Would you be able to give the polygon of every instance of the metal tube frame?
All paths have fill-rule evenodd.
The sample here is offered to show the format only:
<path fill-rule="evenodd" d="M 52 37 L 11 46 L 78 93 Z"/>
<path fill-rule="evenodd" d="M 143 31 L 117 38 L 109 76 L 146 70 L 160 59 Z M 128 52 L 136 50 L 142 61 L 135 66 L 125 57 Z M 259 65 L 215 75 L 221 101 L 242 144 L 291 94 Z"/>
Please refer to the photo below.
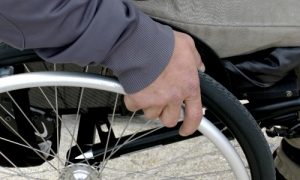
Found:
<path fill-rule="evenodd" d="M 83 73 L 65 72 L 36 72 L 32 73 L 29 73 L 13 75 L 0 78 L 0 93 L 21 89 L 34 87 L 57 86 L 85 87 L 95 89 L 108 91 L 121 94 L 126 94 L 123 88 L 116 80 L 94 74 Z M 235 175 L 236 179 L 249 179 L 246 169 L 243 163 L 238 154 L 230 143 L 224 135 L 211 123 L 205 118 L 203 118 L 198 130 L 207 137 L 210 141 L 214 143 L 227 160 L 233 171 Z"/>

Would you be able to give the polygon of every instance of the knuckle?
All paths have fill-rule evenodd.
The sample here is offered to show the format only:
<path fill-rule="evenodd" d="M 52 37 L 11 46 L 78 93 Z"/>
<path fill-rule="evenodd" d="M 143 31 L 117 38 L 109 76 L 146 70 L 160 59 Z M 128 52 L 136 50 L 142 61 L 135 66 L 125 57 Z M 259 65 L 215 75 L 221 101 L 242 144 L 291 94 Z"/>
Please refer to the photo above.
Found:
<path fill-rule="evenodd" d="M 155 101 L 155 104 L 152 105 L 158 107 L 163 107 L 166 103 L 167 102 L 164 97 L 162 97 L 160 98 Z"/>
<path fill-rule="evenodd" d="M 182 93 L 177 89 L 173 91 L 174 92 L 169 95 L 170 97 L 170 102 L 177 103 L 178 102 L 182 102 L 183 100 Z"/>
<path fill-rule="evenodd" d="M 194 40 L 191 36 L 188 35 L 187 40 L 187 42 L 190 48 L 192 49 L 196 49 L 196 46 Z"/>
<path fill-rule="evenodd" d="M 127 109 L 132 112 L 137 111 L 141 109 L 142 109 L 142 104 L 134 98 L 130 96 L 126 95 L 124 98 L 124 102 Z"/>
<path fill-rule="evenodd" d="M 194 44 L 194 42 L 193 38 L 189 35 L 184 33 L 183 36 L 186 41 L 190 44 Z"/>

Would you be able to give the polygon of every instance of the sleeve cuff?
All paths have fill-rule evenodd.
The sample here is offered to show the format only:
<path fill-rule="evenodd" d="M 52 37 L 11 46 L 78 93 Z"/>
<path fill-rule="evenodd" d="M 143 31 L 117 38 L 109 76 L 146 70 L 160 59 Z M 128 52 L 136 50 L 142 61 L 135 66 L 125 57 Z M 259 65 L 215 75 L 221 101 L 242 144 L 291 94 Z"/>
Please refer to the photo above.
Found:
<path fill-rule="evenodd" d="M 108 67 L 112 69 L 127 93 L 134 93 L 139 91 L 143 89 L 152 83 L 157 78 L 167 65 L 173 53 L 174 45 L 174 36 L 173 31 L 170 27 L 157 23 L 147 16 L 141 12 L 139 12 L 138 20 L 134 32 L 133 30 L 126 40 L 117 47 L 109 57 L 105 63 Z"/>

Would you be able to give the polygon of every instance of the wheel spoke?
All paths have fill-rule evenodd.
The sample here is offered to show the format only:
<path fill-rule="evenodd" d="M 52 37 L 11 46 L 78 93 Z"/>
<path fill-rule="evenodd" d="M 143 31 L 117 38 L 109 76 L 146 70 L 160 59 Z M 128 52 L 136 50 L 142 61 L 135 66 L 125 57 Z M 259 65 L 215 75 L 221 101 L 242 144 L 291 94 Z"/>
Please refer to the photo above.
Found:
<path fill-rule="evenodd" d="M 50 106 L 56 115 L 56 116 L 59 120 L 61 122 L 62 128 L 63 126 L 66 131 L 67 131 L 71 138 L 71 142 L 74 142 L 75 144 L 75 145 L 82 154 L 84 154 L 82 150 L 79 145 L 78 145 L 75 137 L 74 136 L 74 135 L 68 127 L 68 125 L 66 125 L 65 120 L 64 122 L 61 116 L 60 117 L 58 113 L 47 96 L 44 91 L 43 91 L 41 87 L 38 87 L 40 91 L 46 100 L 47 102 Z M 71 163 L 68 161 L 67 159 L 68 163 Z"/>
<path fill-rule="evenodd" d="M 73 129 L 73 130 L 72 134 L 75 135 L 75 132 L 78 127 L 80 123 L 80 120 L 79 115 L 81 107 L 82 101 L 83 96 L 85 88 L 81 88 L 79 100 L 77 109 L 75 123 L 76 123 Z M 68 158 L 67 159 L 69 160 L 72 150 L 73 142 L 72 140 L 69 147 L 70 151 L 68 154 Z M 89 162 L 82 150 L 80 150 L 82 155 L 83 155 L 85 161 L 89 166 L 90 164 Z M 87 65 L 84 71 L 86 74 L 88 71 L 88 67 Z M 77 147 L 80 147 L 76 141 L 75 142 L 77 145 Z"/>
<path fill-rule="evenodd" d="M 116 96 L 113 110 L 111 123 L 110 124 L 109 130 L 106 142 L 104 154 L 102 162 L 99 166 L 104 162 L 106 157 L 107 151 L 108 146 L 110 139 L 112 128 L 114 121 L 116 109 L 119 96 L 119 94 L 116 94 Z M 99 173 L 99 175 L 101 174 L 102 170 L 104 167 L 105 166 L 101 166 Z"/>
<path fill-rule="evenodd" d="M 41 87 L 38 87 L 39 91 L 41 92 L 43 96 L 46 100 L 47 102 L 50 106 L 56 115 L 56 118 L 58 118 L 64 128 L 66 129 L 72 140 L 71 139 L 71 143 L 74 142 L 76 147 L 77 147 L 81 154 L 84 154 L 81 148 L 78 144 L 75 137 L 74 138 L 74 133 L 72 133 L 70 129 L 68 127 L 63 120 L 61 116 L 59 116 L 58 109 L 59 108 L 54 107 L 49 99 L 46 94 Z M 26 72 L 31 72 L 29 68 L 24 64 L 23 64 L 25 68 L 28 71 Z M 84 160 L 88 163 L 88 160 L 85 158 Z M 69 163 L 70 163 L 69 159 L 65 160 Z M 54 65 L 55 69 L 57 68 Z M 58 95 L 54 96 L 57 97 L 57 96 Z M 58 133 L 58 130 L 57 131 Z"/>
<path fill-rule="evenodd" d="M 199 152 L 191 153 L 192 147 L 185 146 L 186 142 L 177 144 L 173 147 L 180 147 L 169 156 L 165 154 L 165 148 L 170 149 L 168 144 L 163 149 L 161 145 L 172 143 L 178 140 L 171 137 L 173 132 L 165 131 L 161 125 L 152 120 L 142 121 L 138 121 L 141 116 L 137 115 L 135 111 L 131 116 L 127 116 L 124 120 L 116 114 L 120 108 L 119 99 L 119 94 L 123 94 L 122 87 L 113 81 L 95 76 L 86 74 L 82 75 L 77 73 L 84 73 L 88 72 L 88 66 L 84 72 L 72 73 L 65 73 L 61 72 L 54 74 L 32 73 L 24 75 L 20 80 L 25 77 L 33 77 L 28 84 L 25 80 L 19 84 L 9 83 L 10 77 L 4 77 L 1 84 L 8 84 L 2 90 L 7 92 L 0 96 L 4 101 L 0 106 L 0 119 L 5 128 L 10 128 L 12 133 L 17 140 L 12 140 L 4 135 L 0 137 L 0 141 L 21 147 L 25 150 L 29 149 L 35 152 L 40 158 L 46 162 L 38 169 L 34 167 L 17 167 L 19 162 L 15 161 L 9 153 L 1 159 L 10 158 L 11 163 L 8 161 L 3 161 L 12 166 L 12 172 L 8 167 L 6 171 L 0 172 L 7 178 L 17 178 L 22 176 L 28 179 L 32 179 L 41 175 L 46 179 L 50 177 L 42 175 L 49 173 L 60 178 L 64 176 L 71 175 L 76 168 L 91 168 L 91 172 L 95 173 L 94 168 L 102 179 L 133 179 L 137 178 L 142 179 L 183 179 L 187 180 L 197 178 L 200 176 L 210 175 L 210 169 L 197 171 L 199 167 L 188 165 L 195 165 L 200 162 L 200 158 L 207 156 L 210 158 L 220 157 L 218 155 L 214 156 L 215 151 L 210 151 L 204 154 Z M 101 142 L 94 140 L 93 145 L 83 146 L 77 137 L 82 135 L 81 126 L 83 119 L 80 119 L 81 112 L 86 109 L 90 109 L 104 106 L 98 101 L 94 103 L 93 98 L 94 92 L 90 92 L 87 88 L 108 91 L 109 94 L 119 92 L 115 97 L 102 100 L 108 103 L 105 108 L 112 108 L 108 118 L 108 123 L 105 130 L 102 125 L 103 134 L 100 131 L 99 126 L 96 126 Z M 35 116 L 38 111 L 44 112 L 46 118 L 56 121 L 57 153 L 54 145 L 49 151 L 43 152 L 40 148 L 29 142 L 29 138 L 23 137 L 21 131 L 17 132 L 15 125 L 9 122 L 7 117 L 11 117 L 18 120 L 25 120 L 26 124 L 30 124 L 37 133 L 40 131 L 40 127 L 36 126 L 36 119 L 27 112 L 33 112 Z M 23 103 L 21 98 L 15 96 L 15 90 L 24 89 L 28 89 L 33 87 L 33 91 L 29 91 L 30 103 L 29 110 Z M 216 108 L 212 105 L 208 103 L 208 109 L 217 120 L 220 118 L 225 125 L 229 124 L 229 130 L 235 135 L 235 131 L 227 121 L 235 118 L 230 116 L 226 117 L 218 117 L 218 113 L 213 114 Z M 161 131 L 164 136 L 161 144 L 159 137 L 154 143 L 148 143 L 142 140 L 149 138 L 154 138 L 149 134 L 159 135 Z M 64 112 L 71 112 L 75 114 L 70 121 L 65 119 Z M 223 170 L 215 169 L 213 173 L 218 173 L 227 172 L 229 166 L 222 166 Z M 53 68 L 44 63 L 47 70 L 56 71 L 59 66 L 54 64 Z M 31 101 L 36 90 L 39 91 L 37 95 L 38 98 Z M 69 87 L 74 87 L 75 91 L 69 94 Z M 75 156 L 76 165 L 69 161 Z M 53 125 L 49 128 L 49 132 L 56 128 Z M 40 68 L 39 66 L 30 66 L 31 69 Z M 88 152 L 94 153 L 94 156 L 87 156 Z M 90 67 L 91 72 L 99 70 Z M 2 150 L 0 155 L 5 155 L 6 151 Z M 30 72 L 29 68 L 24 64 L 25 69 Z M 42 137 L 43 142 L 49 139 Z M 18 75 L 11 75 L 18 79 Z M 227 127 L 220 131 L 227 131 Z M 140 142 L 145 143 L 145 146 L 138 143 Z M 223 163 L 223 158 L 218 158 L 222 160 L 218 161 Z M 215 163 L 213 161 L 207 168 Z M 66 91 L 61 86 L 68 88 Z M 235 150 L 240 147 L 234 146 Z M 124 159 L 126 164 L 121 163 Z M 100 86 L 92 85 L 97 83 Z M 122 121 L 119 124 L 119 117 Z M 94 161 L 96 164 L 89 164 Z M 76 93 L 76 98 L 72 95 Z M 99 96 L 101 101 L 103 96 Z M 79 128 L 81 133 L 77 133 Z M 91 151 L 81 151 L 86 149 Z M 141 159 L 141 155 L 146 155 Z M 178 141 L 185 140 L 180 138 Z M 144 150 L 148 150 L 143 152 L 137 153 Z M 39 77 L 45 77 L 38 80 Z M 52 78 L 58 78 L 53 81 Z M 49 170 L 43 171 L 44 168 Z M 99 95 L 95 93 L 95 97 Z M 186 145 L 190 145 L 188 141 Z M 15 177 L 10 175 L 15 174 Z M 76 158 L 79 156 L 83 158 Z"/>
<path fill-rule="evenodd" d="M 15 119 L 14 115 L 9 111 L 0 103 L 0 106 L 8 115 L 14 119 Z"/>
<path fill-rule="evenodd" d="M 142 135 L 135 138 L 133 138 L 139 131 L 140 133 L 142 129 L 143 130 L 146 126 L 150 124 L 150 122 L 154 122 L 150 120 L 148 120 L 142 127 L 128 138 L 123 144 L 116 147 L 114 151 L 109 150 L 111 151 L 110 154 L 107 159 L 109 159 L 120 149 L 126 145 L 134 141 L 150 134 L 164 127 L 158 127 Z M 104 163 L 102 168 L 100 172 L 102 172 L 104 168 L 108 161 L 107 160 L 102 162 Z"/>
<path fill-rule="evenodd" d="M 117 141 L 114 146 L 111 150 L 111 152 L 114 152 L 118 146 L 120 141 L 127 129 L 129 125 L 133 119 L 134 115 L 135 117 L 136 112 L 133 112 L 133 113 L 130 118 L 127 122 Z M 108 157 L 107 162 L 109 159 Z"/>
<path fill-rule="evenodd" d="M 39 132 L 36 128 L 34 124 L 33 124 L 25 113 L 15 100 L 8 91 L 7 93 L 9 97 L 10 97 L 12 101 L 18 109 L 23 115 L 27 121 L 29 123 L 36 133 L 40 133 Z M 55 154 L 56 157 L 61 161 L 62 161 L 56 154 L 51 147 L 50 150 L 53 154 Z M 44 143 L 48 143 L 47 142 L 44 137 L 40 136 L 42 137 L 40 137 Z"/>
<path fill-rule="evenodd" d="M 30 147 L 30 149 L 34 150 L 35 153 L 46 162 L 52 167 L 56 170 L 58 169 L 54 167 L 50 162 L 45 159 L 45 157 L 44 157 L 37 152 L 39 151 L 35 151 L 35 148 L 34 148 L 20 135 L 15 129 L 11 127 L 11 125 L 6 122 L 3 118 L 4 117 L 0 116 L 1 121 L 13 131 L 13 133 L 15 133 L 26 145 Z"/>
<path fill-rule="evenodd" d="M 24 178 L 25 176 L 27 180 L 28 179 L 30 178 L 20 170 L 21 169 L 17 167 L 6 155 L 1 152 L 3 151 L 0 151 L 0 155 L 4 157 L 13 167 L 14 165 L 15 170 L 16 168 L 19 173 L 16 173 L 20 176 L 21 174 Z"/>
<path fill-rule="evenodd" d="M 57 86 L 53 87 L 55 88 L 55 106 L 56 112 L 55 110 L 56 114 L 55 112 L 56 118 L 56 140 L 57 154 L 59 150 L 59 129 L 58 124 L 59 126 L 58 120 L 59 112 L 58 105 L 57 90 Z M 59 160 L 57 163 L 58 175 L 59 177 L 60 165 Z M 53 66 L 53 70 L 56 71 L 56 63 L 54 63 Z"/>
<path fill-rule="evenodd" d="M 130 136 L 122 145 L 117 146 L 116 150 L 112 152 L 110 156 L 108 157 L 110 157 L 116 153 L 119 149 L 128 144 L 134 141 L 150 134 L 164 127 L 158 127 L 142 135 L 135 138 L 132 138 L 139 132 L 141 131 L 138 131 Z M 142 130 L 146 125 L 147 124 L 148 124 L 152 121 L 148 120 L 150 121 L 146 121 L 148 122 L 146 123 L 145 124 L 141 129 Z"/>
<path fill-rule="evenodd" d="M 26 145 L 13 141 L 10 140 L 2 137 L 0 137 L 0 139 L 9 143 L 17 145 L 28 149 L 33 150 L 40 153 L 47 155 L 48 158 L 48 156 L 54 158 L 55 156 L 51 154 L 46 153 L 42 151 L 31 146 Z M 45 159 L 44 159 L 45 161 L 47 160 Z"/>
<path fill-rule="evenodd" d="M 127 129 L 129 125 L 136 113 L 137 112 L 133 112 L 133 113 L 130 118 L 127 122 L 124 128 L 123 129 L 123 130 L 117 141 L 114 146 L 110 151 L 111 151 L 110 155 L 115 151 L 118 146 L 120 140 Z M 103 159 L 102 163 L 104 163 L 101 169 L 100 170 L 100 174 L 103 170 L 103 169 L 107 163 L 107 162 L 110 158 L 112 156 L 109 156 L 105 161 L 105 163 Z M 111 126 L 112 128 L 112 125 Z"/>

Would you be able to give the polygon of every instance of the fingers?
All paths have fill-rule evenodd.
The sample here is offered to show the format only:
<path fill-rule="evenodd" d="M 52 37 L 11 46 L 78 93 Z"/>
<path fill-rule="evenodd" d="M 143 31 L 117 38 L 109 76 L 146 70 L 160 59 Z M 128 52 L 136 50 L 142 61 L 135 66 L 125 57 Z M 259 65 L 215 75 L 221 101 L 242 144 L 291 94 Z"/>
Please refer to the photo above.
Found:
<path fill-rule="evenodd" d="M 175 43 L 173 53 L 167 65 L 158 77 L 153 82 L 143 89 L 135 93 L 126 95 L 124 100 L 127 108 L 131 111 L 144 110 L 145 116 L 150 119 L 154 119 L 158 117 L 165 126 L 170 127 L 175 126 L 179 118 L 180 114 L 181 103 L 185 102 L 185 116 L 184 121 L 180 129 L 179 134 L 186 136 L 192 134 L 197 129 L 201 119 L 202 115 L 200 91 L 199 83 L 198 70 L 204 71 L 205 69 L 200 56 L 191 37 L 183 33 L 175 32 Z"/>
<path fill-rule="evenodd" d="M 165 107 L 160 117 L 161 122 L 167 127 L 172 127 L 176 126 L 177 123 L 180 117 L 181 104 L 179 103 L 177 104 L 170 104 Z"/>
<path fill-rule="evenodd" d="M 200 92 L 200 88 L 196 96 L 191 96 L 185 100 L 185 115 L 183 123 L 179 131 L 179 133 L 181 136 L 185 136 L 189 135 L 193 133 L 198 129 L 200 122 L 202 118 L 202 106 Z"/>
<path fill-rule="evenodd" d="M 160 117 L 162 113 L 163 109 L 163 107 L 161 106 L 154 106 L 149 108 L 143 109 L 143 110 L 145 118 L 150 119 L 155 119 Z"/>
<path fill-rule="evenodd" d="M 140 110 L 140 108 L 132 99 L 131 97 L 130 99 L 130 97 L 126 95 L 125 97 L 124 95 L 124 102 L 126 106 L 126 107 L 129 111 L 134 112 Z"/>
<path fill-rule="evenodd" d="M 177 123 L 180 116 L 181 104 L 180 102 L 176 103 L 172 102 L 174 103 L 170 103 L 165 106 L 152 106 L 148 108 L 144 108 L 143 110 L 145 118 L 154 120 L 155 119 L 159 118 L 163 125 L 167 127 L 174 127 Z M 126 95 L 124 99 L 127 109 L 131 111 L 136 111 L 141 109 L 129 98 Z"/>

